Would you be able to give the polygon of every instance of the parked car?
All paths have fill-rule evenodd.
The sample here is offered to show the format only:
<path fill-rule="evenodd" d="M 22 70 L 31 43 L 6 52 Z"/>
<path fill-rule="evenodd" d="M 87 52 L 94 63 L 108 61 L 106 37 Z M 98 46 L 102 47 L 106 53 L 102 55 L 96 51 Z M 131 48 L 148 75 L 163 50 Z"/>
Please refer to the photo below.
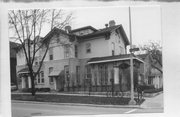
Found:
<path fill-rule="evenodd" d="M 17 90 L 17 86 L 13 83 L 11 83 L 11 91 L 13 91 Z"/>

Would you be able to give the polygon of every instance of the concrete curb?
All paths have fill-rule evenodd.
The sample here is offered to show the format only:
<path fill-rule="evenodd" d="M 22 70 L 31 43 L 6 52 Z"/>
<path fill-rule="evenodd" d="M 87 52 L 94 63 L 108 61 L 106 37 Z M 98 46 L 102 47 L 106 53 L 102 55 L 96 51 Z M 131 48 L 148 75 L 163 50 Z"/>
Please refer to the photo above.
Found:
<path fill-rule="evenodd" d="M 49 102 L 45 102 L 31 101 L 25 101 L 15 100 L 11 100 L 12 103 L 24 103 L 39 104 L 48 104 L 57 105 L 61 105 L 76 106 L 87 106 L 96 107 L 111 108 L 140 108 L 138 109 L 142 108 L 141 105 L 104 105 L 90 104 L 75 103 L 63 103 Z"/>

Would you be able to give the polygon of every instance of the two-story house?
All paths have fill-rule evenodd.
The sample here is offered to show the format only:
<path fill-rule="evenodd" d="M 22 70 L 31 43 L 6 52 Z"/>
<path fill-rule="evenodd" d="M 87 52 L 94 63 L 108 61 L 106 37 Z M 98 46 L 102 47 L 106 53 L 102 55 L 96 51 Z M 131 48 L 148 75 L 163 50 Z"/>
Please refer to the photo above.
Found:
<path fill-rule="evenodd" d="M 141 54 L 137 56 L 140 57 L 144 62 L 144 64 L 140 66 L 140 73 L 142 78 L 142 82 L 149 85 L 154 85 L 155 88 L 162 88 L 163 86 L 163 80 L 162 73 L 156 69 L 157 68 L 152 67 L 150 57 L 152 55 L 145 53 L 147 54 Z M 160 65 L 159 67 L 158 63 L 156 66 L 160 69 L 162 69 Z"/>
<path fill-rule="evenodd" d="M 116 89 L 123 90 L 128 90 L 130 87 L 130 75 L 129 68 L 131 54 L 127 54 L 127 47 L 129 43 L 128 39 L 122 25 L 116 25 L 114 20 L 112 20 L 107 24 L 105 25 L 106 27 L 102 29 L 96 29 L 92 26 L 88 26 L 72 30 L 70 26 L 66 26 L 65 30 L 55 28 L 48 33 L 43 39 L 50 39 L 50 47 L 47 54 L 42 66 L 40 74 L 36 79 L 36 87 L 39 88 L 44 87 L 48 87 L 54 90 L 72 90 L 73 87 L 76 90 L 87 90 L 87 87 L 91 86 L 93 91 L 107 91 L 110 86 L 112 82 L 116 85 Z M 18 74 L 27 74 L 25 75 L 20 75 L 22 80 L 21 85 L 22 88 L 29 88 L 31 87 L 27 69 L 25 67 L 25 59 L 23 56 L 23 52 L 19 51 L 17 55 L 17 70 Z M 134 67 L 136 71 L 140 65 L 143 61 L 139 58 L 133 55 Z M 41 55 L 41 50 L 43 53 L 43 47 L 39 52 L 39 56 L 37 56 L 37 65 L 38 63 L 38 59 Z M 138 80 L 135 80 L 136 85 Z"/>

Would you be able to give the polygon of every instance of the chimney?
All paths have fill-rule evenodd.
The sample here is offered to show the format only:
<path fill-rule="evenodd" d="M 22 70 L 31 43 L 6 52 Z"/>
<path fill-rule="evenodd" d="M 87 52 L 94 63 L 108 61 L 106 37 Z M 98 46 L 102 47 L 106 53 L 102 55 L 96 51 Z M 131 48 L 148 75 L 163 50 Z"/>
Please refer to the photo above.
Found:
<path fill-rule="evenodd" d="M 115 26 L 115 21 L 114 20 L 110 20 L 109 23 L 109 27 L 114 26 Z"/>
<path fill-rule="evenodd" d="M 108 26 L 108 24 L 105 24 L 106 29 Z"/>
<path fill-rule="evenodd" d="M 65 30 L 68 34 L 71 30 L 71 26 L 67 25 L 69 26 L 65 26 Z"/>

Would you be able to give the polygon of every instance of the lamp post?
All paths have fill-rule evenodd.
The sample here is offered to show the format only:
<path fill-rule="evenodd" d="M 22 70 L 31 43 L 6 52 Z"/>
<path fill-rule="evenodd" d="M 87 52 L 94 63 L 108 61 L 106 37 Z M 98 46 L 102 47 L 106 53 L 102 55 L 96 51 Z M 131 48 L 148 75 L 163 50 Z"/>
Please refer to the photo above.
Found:
<path fill-rule="evenodd" d="M 133 53 L 134 52 L 130 51 L 131 54 L 130 59 L 130 71 L 131 85 L 131 100 L 129 101 L 129 105 L 135 105 L 136 103 L 134 99 L 134 85 L 133 72 Z M 132 38 L 131 25 L 131 10 L 129 6 L 129 23 L 130 37 L 130 50 L 132 50 Z"/>

